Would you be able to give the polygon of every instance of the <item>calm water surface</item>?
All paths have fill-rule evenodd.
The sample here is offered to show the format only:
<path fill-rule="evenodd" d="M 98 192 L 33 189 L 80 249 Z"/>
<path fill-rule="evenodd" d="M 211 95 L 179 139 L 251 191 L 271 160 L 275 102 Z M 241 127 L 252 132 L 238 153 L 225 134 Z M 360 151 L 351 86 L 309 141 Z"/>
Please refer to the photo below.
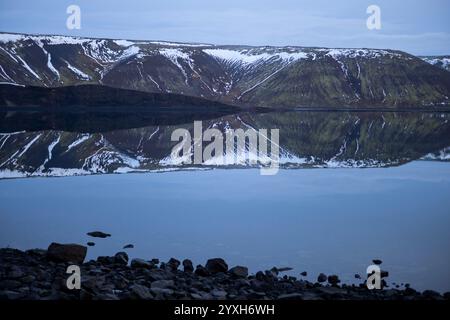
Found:
<path fill-rule="evenodd" d="M 168 259 L 172 257 L 193 259 L 194 263 L 205 263 L 207 258 L 222 257 L 232 266 L 236 264 L 249 266 L 251 272 L 278 266 L 291 266 L 293 276 L 308 270 L 308 279 L 314 280 L 319 272 L 339 274 L 346 282 L 352 281 L 355 273 L 363 274 L 373 258 L 382 258 L 384 269 L 390 271 L 390 281 L 409 283 L 418 289 L 450 290 L 450 163 L 418 161 L 398 167 L 375 169 L 323 169 L 281 170 L 277 176 L 260 176 L 257 169 L 195 171 L 54 178 L 39 178 L 0 180 L 0 245 L 24 249 L 39 247 L 46 248 L 51 241 L 83 243 L 93 239 L 86 236 L 86 232 L 99 230 L 111 233 L 113 237 L 106 239 L 94 239 L 96 246 L 88 249 L 89 258 L 117 253 L 125 244 L 132 243 L 136 247 L 128 251 L 131 257 Z"/>

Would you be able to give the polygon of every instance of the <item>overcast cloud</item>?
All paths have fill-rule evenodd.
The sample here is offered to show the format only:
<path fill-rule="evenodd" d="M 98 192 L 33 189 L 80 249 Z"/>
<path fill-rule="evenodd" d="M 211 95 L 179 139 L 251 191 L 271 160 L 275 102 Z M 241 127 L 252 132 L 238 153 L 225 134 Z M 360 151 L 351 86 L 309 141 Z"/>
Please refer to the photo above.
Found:
<path fill-rule="evenodd" d="M 0 0 L 0 30 L 11 32 L 57 34 L 115 38 L 163 40 L 187 42 L 202 42 L 218 44 L 283 45 L 338 47 L 363 47 L 399 49 L 415 54 L 450 54 L 450 1 L 444 0 L 411 1 L 381 0 L 366 1 L 362 0 L 331 1 L 283 0 L 274 1 L 258 0 L 229 0 L 225 1 L 199 0 L 166 0 L 162 1 L 146 0 L 110 1 L 104 0 L 58 1 Z M 67 30 L 66 25 L 66 7 L 72 3 L 80 6 L 82 15 L 81 30 Z M 367 6 L 375 4 L 381 7 L 382 30 L 371 30 L 366 29 Z"/>

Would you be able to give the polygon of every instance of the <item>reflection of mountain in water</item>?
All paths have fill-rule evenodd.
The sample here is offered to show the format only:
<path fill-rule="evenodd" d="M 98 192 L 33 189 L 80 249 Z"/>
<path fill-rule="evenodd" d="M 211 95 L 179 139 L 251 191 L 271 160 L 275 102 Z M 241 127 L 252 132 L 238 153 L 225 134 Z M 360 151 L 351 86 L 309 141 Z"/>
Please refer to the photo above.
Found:
<path fill-rule="evenodd" d="M 188 167 L 170 162 L 170 153 L 176 142 L 171 142 L 171 133 L 178 128 L 187 128 L 193 136 L 193 120 L 203 120 L 203 129 L 214 127 L 225 133 L 229 129 L 280 129 L 280 157 L 281 167 L 290 168 L 319 167 L 382 167 L 400 164 L 426 156 L 442 154 L 450 144 L 450 114 L 434 113 L 412 113 L 324 112 L 243 113 L 236 115 L 213 115 L 201 116 L 190 114 L 178 117 L 178 121 L 166 121 L 174 118 L 163 113 L 129 114 L 94 113 L 68 117 L 63 114 L 34 114 L 10 112 L 1 114 L 0 125 L 0 177 L 34 176 L 49 175 L 53 176 L 83 174 L 123 172 L 181 168 Z M 247 166 L 245 155 L 246 150 L 237 150 L 238 165 Z"/>

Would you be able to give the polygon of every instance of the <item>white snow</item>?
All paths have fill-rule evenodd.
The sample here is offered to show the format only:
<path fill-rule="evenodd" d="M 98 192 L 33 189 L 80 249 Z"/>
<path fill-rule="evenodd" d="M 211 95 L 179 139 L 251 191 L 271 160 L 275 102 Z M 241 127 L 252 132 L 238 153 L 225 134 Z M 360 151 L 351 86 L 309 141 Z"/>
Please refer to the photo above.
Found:
<path fill-rule="evenodd" d="M 421 160 L 432 160 L 445 161 L 449 161 L 450 159 L 450 146 L 439 151 L 434 153 L 430 153 L 422 157 Z"/>
<path fill-rule="evenodd" d="M 0 77 L 1 75 L 4 79 L 14 82 L 12 78 L 8 75 L 1 65 L 0 66 L 0 72 L 1 70 Z"/>
<path fill-rule="evenodd" d="M 434 65 L 442 66 L 445 69 L 450 70 L 450 58 L 446 57 L 422 57 L 423 60 L 428 63 Z"/>
<path fill-rule="evenodd" d="M 65 60 L 64 60 L 68 68 L 80 78 L 80 79 L 85 80 L 90 80 L 91 78 L 91 77 L 77 68 L 73 66 L 68 62 Z"/>
<path fill-rule="evenodd" d="M 159 53 L 167 58 L 180 69 L 185 78 L 185 83 L 188 84 L 188 78 L 187 74 L 185 70 L 178 60 L 179 59 L 183 60 L 189 65 L 191 69 L 193 69 L 192 65 L 192 61 L 189 55 L 189 54 L 186 53 L 179 49 L 171 49 L 173 48 L 167 49 L 168 48 L 159 50 Z"/>
<path fill-rule="evenodd" d="M 121 55 L 119 56 L 119 60 L 121 60 L 129 57 L 135 55 L 139 54 L 140 50 L 141 49 L 137 46 L 131 46 L 129 47 L 123 51 Z"/>
<path fill-rule="evenodd" d="M 14 83 L 16 82 L 0 82 L 0 84 L 12 85 L 16 86 L 25 87 L 25 85 Z"/>
<path fill-rule="evenodd" d="M 22 178 L 28 176 L 28 174 L 21 172 L 17 170 L 2 169 L 1 171 L 0 169 L 0 179 L 17 178 Z"/>
<path fill-rule="evenodd" d="M 23 154 L 25 154 L 32 145 L 39 139 L 42 134 L 40 134 L 35 137 L 26 145 L 25 146 L 24 148 L 17 157 L 16 159 L 20 158 Z"/>
<path fill-rule="evenodd" d="M 327 52 L 326 55 L 332 57 L 336 59 L 340 57 L 353 58 L 361 57 L 362 58 L 378 58 L 383 56 L 396 57 L 401 57 L 401 55 L 397 53 L 391 51 L 379 49 L 317 49 L 322 52 Z"/>
<path fill-rule="evenodd" d="M 17 41 L 23 40 L 26 37 L 23 35 L 18 34 L 0 33 L 0 43 L 16 42 Z"/>
<path fill-rule="evenodd" d="M 157 41 L 143 41 L 138 43 L 147 44 L 151 44 L 167 46 L 178 47 L 209 47 L 214 46 L 209 44 L 204 44 L 186 43 L 177 43 L 173 42 Z"/>
<path fill-rule="evenodd" d="M 60 133 L 57 138 L 48 146 L 48 155 L 47 157 L 42 164 L 37 170 L 39 172 L 43 172 L 45 168 L 45 165 L 52 159 L 52 155 L 54 147 L 59 143 L 61 137 Z"/>
<path fill-rule="evenodd" d="M 284 69 L 287 65 L 285 65 L 274 72 L 265 78 L 261 81 L 257 83 L 250 88 L 244 91 L 237 99 L 239 100 L 243 97 L 242 96 L 249 92 L 253 90 L 268 80 L 278 73 Z"/>
<path fill-rule="evenodd" d="M 5 49 L 1 47 L 0 48 L 0 49 L 8 55 L 13 61 L 18 62 L 16 58 L 8 51 Z"/>
<path fill-rule="evenodd" d="M 114 44 L 115 43 L 120 46 L 127 47 L 132 46 L 130 45 L 135 45 L 133 44 L 135 43 L 127 40 L 114 40 Z"/>
<path fill-rule="evenodd" d="M 89 41 L 92 41 L 92 39 L 75 37 L 69 36 L 60 36 L 56 35 L 46 36 L 32 35 L 30 36 L 26 36 L 26 38 L 28 38 L 32 40 L 40 42 L 44 42 L 48 45 L 54 45 L 73 44 L 82 44 Z"/>
<path fill-rule="evenodd" d="M 41 80 L 40 76 L 22 59 L 19 55 L 16 55 L 16 56 L 22 63 L 23 67 L 27 69 L 30 73 L 38 79 Z"/>
<path fill-rule="evenodd" d="M 259 62 L 265 62 L 272 59 L 279 60 L 286 62 L 290 62 L 296 60 L 308 58 L 308 54 L 304 52 L 300 51 L 294 52 L 278 52 L 272 53 L 255 51 L 251 50 L 241 50 L 219 49 L 203 49 L 203 53 L 204 52 L 209 55 L 214 57 L 219 60 L 225 61 L 231 63 L 240 63 L 245 65 L 252 64 Z"/>
<path fill-rule="evenodd" d="M 68 146 L 66 151 L 64 152 L 67 152 L 73 148 L 74 148 L 90 138 L 92 136 L 89 134 L 83 134 L 81 137 L 73 142 Z"/>

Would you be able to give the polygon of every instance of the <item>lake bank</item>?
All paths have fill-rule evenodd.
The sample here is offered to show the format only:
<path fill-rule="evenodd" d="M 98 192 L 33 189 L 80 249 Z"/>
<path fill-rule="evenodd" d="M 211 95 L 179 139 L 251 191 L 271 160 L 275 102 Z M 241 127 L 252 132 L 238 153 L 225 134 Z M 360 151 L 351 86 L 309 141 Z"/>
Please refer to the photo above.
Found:
<path fill-rule="evenodd" d="M 252 275 L 248 275 L 248 268 L 241 266 L 229 267 L 222 258 L 209 259 L 204 266 L 199 264 L 195 269 L 191 260 L 186 259 L 181 262 L 173 257 L 167 262 L 161 262 L 157 259 L 148 260 L 134 259 L 129 262 L 128 255 L 122 251 L 111 257 L 103 257 L 83 263 L 86 247 L 67 245 L 62 250 L 59 244 L 56 250 L 53 243 L 48 250 L 35 249 L 24 252 L 19 250 L 6 248 L 0 249 L 0 270 L 2 276 L 0 280 L 0 299 L 17 300 L 125 300 L 133 299 L 150 300 L 170 299 L 195 300 L 346 300 L 450 300 L 450 293 L 440 294 L 432 290 L 416 291 L 408 285 L 369 290 L 359 275 L 355 275 L 360 281 L 359 285 L 342 284 L 338 276 L 321 274 L 317 278 L 316 283 L 286 275 L 282 277 L 282 269 L 273 268 L 264 272 L 260 271 Z M 80 270 L 79 287 L 68 289 L 67 279 L 72 275 L 66 273 L 68 266 L 73 264 L 74 259 L 78 259 Z M 76 280 L 68 283 L 76 287 Z M 384 277 L 388 275 L 386 271 Z"/>

